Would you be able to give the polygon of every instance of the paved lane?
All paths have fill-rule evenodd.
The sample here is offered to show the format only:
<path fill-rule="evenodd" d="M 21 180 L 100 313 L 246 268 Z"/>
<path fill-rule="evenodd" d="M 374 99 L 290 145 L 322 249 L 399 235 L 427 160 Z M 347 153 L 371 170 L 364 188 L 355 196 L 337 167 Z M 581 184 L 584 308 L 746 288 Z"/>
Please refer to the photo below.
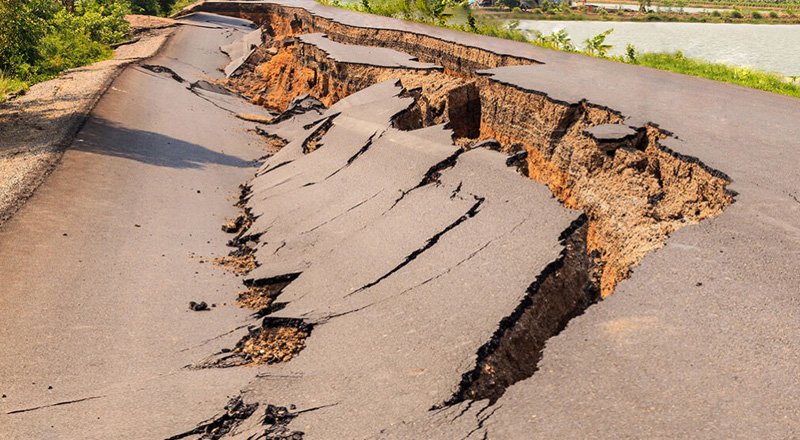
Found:
<path fill-rule="evenodd" d="M 60 165 L 23 210 L 0 231 L 0 389 L 0 437 L 10 439 L 163 438 L 214 414 L 256 373 L 253 369 L 189 371 L 182 367 L 238 338 L 235 334 L 199 345 L 246 322 L 247 313 L 229 303 L 241 285 L 239 279 L 206 261 L 225 252 L 227 236 L 219 229 L 225 218 L 237 214 L 232 205 L 238 185 L 255 172 L 254 160 L 263 154 L 258 137 L 246 130 L 253 127 L 224 109 L 232 100 L 209 92 L 199 96 L 169 76 L 134 66 L 128 68 L 105 94 Z M 187 77 L 214 78 L 229 60 L 217 47 L 243 34 L 241 23 L 229 22 L 180 27 L 157 58 L 141 63 L 165 65 Z M 218 304 L 209 312 L 188 311 L 190 299 Z M 13 414 L 7 412 L 85 398 L 92 400 Z"/>

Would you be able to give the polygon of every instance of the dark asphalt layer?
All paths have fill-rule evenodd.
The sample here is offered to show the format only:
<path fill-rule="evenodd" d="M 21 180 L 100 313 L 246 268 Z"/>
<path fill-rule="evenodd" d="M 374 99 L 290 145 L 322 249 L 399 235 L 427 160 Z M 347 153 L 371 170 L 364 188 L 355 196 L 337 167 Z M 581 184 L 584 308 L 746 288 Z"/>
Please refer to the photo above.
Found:
<path fill-rule="evenodd" d="M 259 137 L 247 130 L 254 128 L 218 106 L 211 93 L 203 99 L 169 76 L 133 66 L 124 71 L 100 102 L 53 174 L 19 213 L 0 230 L 0 395 L 0 439 L 156 439 L 175 434 L 218 412 L 254 375 L 253 369 L 188 371 L 182 367 L 236 341 L 236 333 L 218 337 L 248 322 L 247 312 L 230 304 L 241 284 L 240 279 L 211 264 L 209 259 L 224 254 L 229 236 L 219 229 L 225 218 L 236 215 L 233 205 L 238 186 L 257 170 L 252 161 L 263 154 Z M 243 33 L 216 23 L 213 27 L 181 26 L 156 58 L 143 63 L 159 63 L 190 77 L 222 77 L 217 69 L 229 61 L 217 47 Z M 188 301 L 204 301 L 218 305 L 207 312 L 189 312 Z M 90 400 L 13 414 L 9 412 L 82 399 Z"/>

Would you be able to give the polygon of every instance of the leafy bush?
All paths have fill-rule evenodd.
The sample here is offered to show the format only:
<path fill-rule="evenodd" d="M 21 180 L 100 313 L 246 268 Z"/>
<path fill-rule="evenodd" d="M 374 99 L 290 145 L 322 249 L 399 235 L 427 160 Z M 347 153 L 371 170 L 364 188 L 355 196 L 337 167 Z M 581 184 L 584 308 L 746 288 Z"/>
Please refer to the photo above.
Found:
<path fill-rule="evenodd" d="M 770 11 L 769 13 L 769 17 L 775 19 L 779 17 L 778 13 L 775 11 Z"/>
<path fill-rule="evenodd" d="M 22 70 L 28 70 L 39 58 L 38 42 L 47 33 L 47 22 L 42 16 L 49 15 L 48 2 L 27 2 L 23 0 L 0 0 L 0 71 L 10 74 L 17 74 Z"/>
<path fill-rule="evenodd" d="M 39 54 L 41 58 L 30 73 L 34 76 L 40 76 L 49 77 L 55 75 L 64 70 L 76 67 L 109 57 L 112 50 L 105 44 L 92 38 L 91 32 L 87 29 L 81 17 L 61 9 L 50 22 L 51 30 L 39 42 Z M 99 33 L 105 35 L 106 31 L 95 29 Z"/>
<path fill-rule="evenodd" d="M 131 11 L 127 2 L 118 0 L 80 0 L 76 2 L 67 2 L 69 9 L 57 0 L 0 0 L 0 75 L 7 90 L 12 78 L 18 83 L 31 83 L 51 78 L 63 70 L 76 67 L 109 57 L 113 53 L 108 45 L 123 40 L 130 27 L 123 16 Z M 9 91 L 3 90 L 0 97 Z"/>
<path fill-rule="evenodd" d="M 738 19 L 739 19 L 743 18 L 743 14 L 738 10 L 733 10 L 730 14 L 731 18 Z"/>
<path fill-rule="evenodd" d="M 571 38 L 566 30 L 562 28 L 546 36 L 539 35 L 534 41 L 533 43 L 541 46 L 564 51 L 575 51 L 575 47 L 571 40 Z"/>
<path fill-rule="evenodd" d="M 124 15 L 129 14 L 131 11 L 127 3 L 119 1 L 82 1 L 77 6 L 75 15 L 79 17 L 80 25 L 90 36 L 91 40 L 105 44 L 112 44 L 123 40 L 129 30 L 129 23 L 124 19 Z"/>
<path fill-rule="evenodd" d="M 170 9 L 164 11 L 168 11 L 168 15 L 173 15 L 179 12 L 184 8 L 196 2 L 196 0 L 176 0 L 172 5 Z M 333 0 L 333 6 L 340 6 L 336 3 L 340 0 Z"/>
<path fill-rule="evenodd" d="M 584 52 L 590 55 L 594 56 L 605 57 L 607 53 L 613 46 L 605 44 L 605 40 L 608 35 L 613 32 L 613 28 L 605 31 L 593 37 L 586 39 L 584 42 L 585 47 Z"/>
<path fill-rule="evenodd" d="M 626 47 L 626 62 L 630 63 L 631 64 L 638 64 L 638 53 L 633 44 L 628 43 Z"/>
<path fill-rule="evenodd" d="M 762 19 L 763 17 L 761 13 L 757 11 L 753 11 L 751 15 L 752 15 L 752 18 L 757 19 Z"/>
<path fill-rule="evenodd" d="M 130 5 L 132 12 L 139 14 L 154 15 L 159 15 L 162 11 L 160 3 L 159 5 L 159 0 L 130 0 Z"/>

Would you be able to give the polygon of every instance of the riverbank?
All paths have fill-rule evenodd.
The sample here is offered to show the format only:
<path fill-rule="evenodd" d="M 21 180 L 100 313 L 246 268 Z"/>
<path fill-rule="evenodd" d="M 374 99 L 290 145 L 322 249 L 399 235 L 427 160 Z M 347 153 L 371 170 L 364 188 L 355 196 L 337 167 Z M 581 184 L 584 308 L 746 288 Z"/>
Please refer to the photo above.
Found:
<path fill-rule="evenodd" d="M 654 11 L 644 12 L 622 8 L 611 4 L 600 6 L 550 8 L 546 10 L 537 8 L 526 11 L 494 8 L 480 8 L 473 13 L 477 16 L 497 20 L 523 20 L 588 21 L 628 22 L 672 22 L 705 23 L 764 24 L 800 24 L 800 17 L 794 13 L 785 11 L 741 10 L 701 12 L 685 12 L 671 11 L 666 9 L 660 10 L 656 6 Z"/>
<path fill-rule="evenodd" d="M 666 53 L 658 53 L 656 57 L 643 57 L 634 44 L 627 45 L 625 55 L 610 55 L 612 46 L 605 43 L 605 39 L 608 35 L 607 29 L 585 40 L 582 47 L 578 47 L 566 32 L 555 32 L 549 35 L 535 30 L 525 30 L 520 28 L 520 22 L 515 20 L 507 21 L 483 17 L 464 3 L 450 9 L 431 10 L 406 3 L 398 3 L 387 0 L 365 0 L 359 4 L 352 3 L 344 4 L 337 1 L 317 0 L 320 4 L 415 22 L 433 25 L 445 28 L 516 41 L 565 52 L 575 52 L 594 57 L 603 58 L 630 64 L 638 64 L 650 67 L 729 83 L 795 97 L 800 97 L 800 85 L 786 76 L 752 69 L 694 59 L 689 62 L 682 52 Z M 649 59 L 657 60 L 650 65 L 644 63 Z"/>
<path fill-rule="evenodd" d="M 673 1 L 667 0 L 663 0 L 659 2 L 652 2 L 651 7 L 675 7 L 680 6 L 688 8 L 706 8 L 710 9 L 719 8 L 730 8 L 766 10 L 783 10 L 794 13 L 800 10 L 800 2 L 796 2 L 756 1 L 749 2 L 737 0 L 718 0 L 706 1 L 678 0 Z M 602 0 L 600 3 L 620 5 L 630 4 L 631 0 Z M 678 3 L 683 1 L 683 5 Z"/>

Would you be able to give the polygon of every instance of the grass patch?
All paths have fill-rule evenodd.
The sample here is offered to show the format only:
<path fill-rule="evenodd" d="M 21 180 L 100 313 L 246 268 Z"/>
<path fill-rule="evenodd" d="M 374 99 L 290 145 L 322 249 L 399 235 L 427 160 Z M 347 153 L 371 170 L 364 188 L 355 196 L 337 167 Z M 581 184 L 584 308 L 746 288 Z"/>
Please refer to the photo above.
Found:
<path fill-rule="evenodd" d="M 18 94 L 26 92 L 29 86 L 25 82 L 15 78 L 6 76 L 0 72 L 0 103 L 5 102 L 6 98 L 10 94 Z"/>
<path fill-rule="evenodd" d="M 646 53 L 637 55 L 635 63 L 640 65 L 714 80 L 800 98 L 800 84 L 790 82 L 781 75 L 765 72 L 703 61 L 685 57 L 678 51 L 677 53 Z"/>
<path fill-rule="evenodd" d="M 196 2 L 198 0 L 178 0 L 172 5 L 171 10 L 170 9 L 168 16 L 172 16 L 178 13 L 184 8 Z"/>

